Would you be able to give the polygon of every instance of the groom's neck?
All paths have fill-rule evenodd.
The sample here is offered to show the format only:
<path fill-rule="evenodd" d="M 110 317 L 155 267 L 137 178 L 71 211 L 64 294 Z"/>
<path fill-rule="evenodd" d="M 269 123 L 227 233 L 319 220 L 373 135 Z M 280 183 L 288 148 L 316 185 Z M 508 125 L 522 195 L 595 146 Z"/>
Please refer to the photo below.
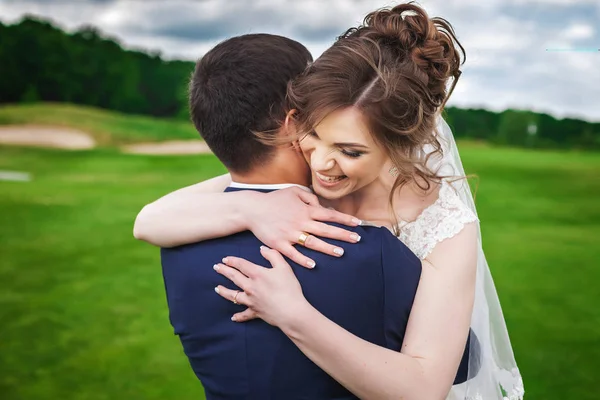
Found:
<path fill-rule="evenodd" d="M 309 185 L 307 181 L 293 176 L 293 174 L 286 174 L 285 171 L 277 171 L 276 169 L 264 168 L 258 168 L 260 169 L 255 169 L 248 173 L 241 174 L 230 172 L 231 177 L 234 182 L 246 184 L 264 184 L 262 185 L 271 184 L 296 184 L 305 186 Z"/>
<path fill-rule="evenodd" d="M 233 181 L 246 184 L 295 184 L 305 186 L 310 186 L 310 170 L 301 154 L 288 148 L 277 150 L 267 161 L 254 166 L 250 171 L 243 173 L 230 172 Z"/>

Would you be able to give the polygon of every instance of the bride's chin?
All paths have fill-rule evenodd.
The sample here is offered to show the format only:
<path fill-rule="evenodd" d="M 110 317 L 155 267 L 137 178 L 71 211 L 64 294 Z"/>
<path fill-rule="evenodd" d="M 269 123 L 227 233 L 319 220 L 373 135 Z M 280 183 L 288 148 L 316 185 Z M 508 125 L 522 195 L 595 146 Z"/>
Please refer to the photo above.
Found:
<path fill-rule="evenodd" d="M 333 191 L 322 188 L 318 186 L 313 186 L 313 190 L 315 194 L 324 199 L 331 200 L 336 200 L 344 196 L 346 194 L 341 191 Z"/>

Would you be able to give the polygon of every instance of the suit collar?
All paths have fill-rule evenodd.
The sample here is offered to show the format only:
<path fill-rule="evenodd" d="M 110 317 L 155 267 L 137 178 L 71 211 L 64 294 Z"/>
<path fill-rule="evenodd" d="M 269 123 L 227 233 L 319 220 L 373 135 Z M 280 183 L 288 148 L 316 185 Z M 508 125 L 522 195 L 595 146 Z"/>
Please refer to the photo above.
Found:
<path fill-rule="evenodd" d="M 298 187 L 308 192 L 312 192 L 312 190 L 308 187 L 296 184 L 249 184 L 234 182 L 232 181 L 229 187 L 235 189 L 239 189 L 269 191 L 278 190 L 287 188 L 292 187 Z"/>

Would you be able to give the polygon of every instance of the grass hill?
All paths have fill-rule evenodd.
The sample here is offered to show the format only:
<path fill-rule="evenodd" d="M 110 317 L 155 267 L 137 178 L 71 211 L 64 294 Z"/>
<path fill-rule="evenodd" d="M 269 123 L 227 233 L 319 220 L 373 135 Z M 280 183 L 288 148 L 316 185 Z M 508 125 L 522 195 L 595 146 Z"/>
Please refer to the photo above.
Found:
<path fill-rule="evenodd" d="M 100 146 L 111 146 L 139 142 L 173 140 L 197 139 L 199 135 L 190 121 L 173 119 L 165 119 L 139 115 L 133 115 L 91 107 L 58 103 L 36 103 L 32 104 L 25 104 L 0 106 L 0 125 L 22 124 L 50 126 L 61 126 L 80 130 L 93 136 Z"/>

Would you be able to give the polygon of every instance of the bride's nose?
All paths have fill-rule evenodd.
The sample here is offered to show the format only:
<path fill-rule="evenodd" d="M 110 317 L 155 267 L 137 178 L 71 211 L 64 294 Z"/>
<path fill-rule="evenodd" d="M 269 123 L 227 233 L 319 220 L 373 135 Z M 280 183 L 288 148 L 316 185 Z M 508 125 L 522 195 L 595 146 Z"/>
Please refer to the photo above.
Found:
<path fill-rule="evenodd" d="M 322 149 L 316 148 L 311 155 L 311 169 L 318 171 L 325 171 L 329 170 L 333 168 L 335 164 L 335 160 L 333 158 L 333 152 L 329 149 Z"/>

